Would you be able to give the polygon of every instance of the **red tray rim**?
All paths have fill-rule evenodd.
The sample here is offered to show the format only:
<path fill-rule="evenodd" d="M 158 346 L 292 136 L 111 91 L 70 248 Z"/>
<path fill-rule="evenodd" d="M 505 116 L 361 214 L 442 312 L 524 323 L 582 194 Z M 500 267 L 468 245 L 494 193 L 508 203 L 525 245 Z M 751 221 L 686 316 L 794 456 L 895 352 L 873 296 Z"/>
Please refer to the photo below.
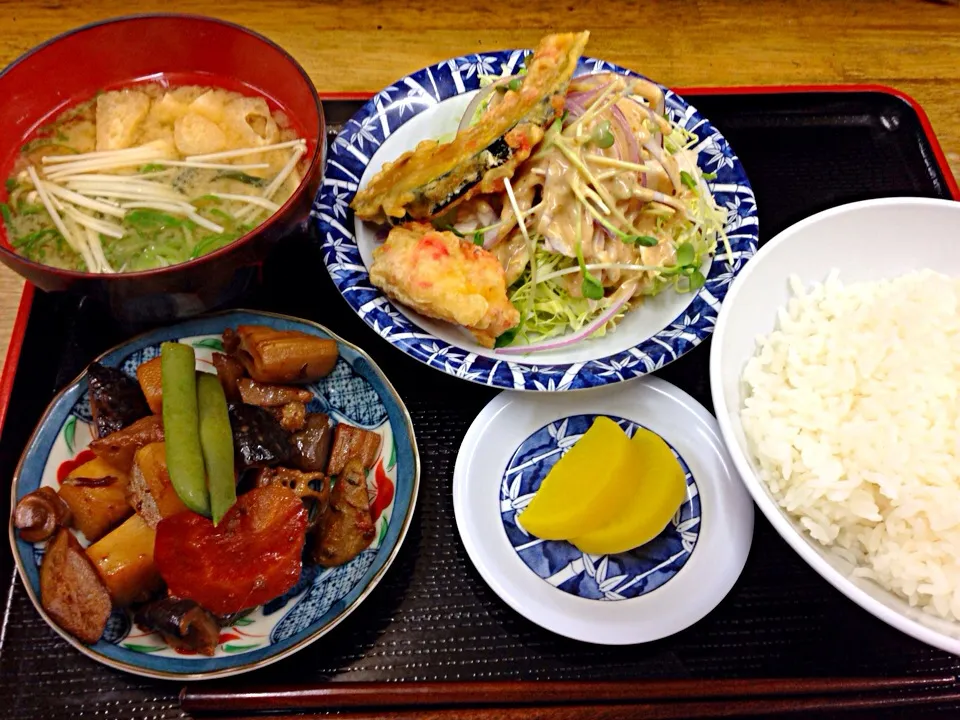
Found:
<path fill-rule="evenodd" d="M 912 96 L 894 87 L 880 84 L 795 84 L 797 85 L 691 86 L 672 88 L 680 95 L 756 94 L 843 92 L 875 92 L 891 95 L 905 101 L 916 113 L 953 199 L 960 201 L 960 189 L 926 112 Z M 35 292 L 34 286 L 26 282 L 18 307 L 0 381 L 0 436 L 2 434 Z M 329 92 L 319 91 L 320 100 L 367 100 L 375 93 L 364 91 Z"/>

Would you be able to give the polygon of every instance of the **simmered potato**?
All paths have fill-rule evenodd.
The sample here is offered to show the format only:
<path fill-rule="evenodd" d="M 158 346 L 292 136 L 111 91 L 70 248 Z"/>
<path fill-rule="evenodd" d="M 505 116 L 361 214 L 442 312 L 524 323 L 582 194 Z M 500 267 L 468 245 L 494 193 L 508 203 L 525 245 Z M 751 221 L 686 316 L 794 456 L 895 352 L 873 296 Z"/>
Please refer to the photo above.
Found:
<path fill-rule="evenodd" d="M 131 511 L 126 499 L 128 474 L 110 464 L 101 458 L 97 457 L 72 471 L 63 482 L 59 491 L 60 497 L 69 508 L 73 517 L 73 526 L 80 530 L 89 541 L 94 542 L 103 536 L 130 515 Z"/>
<path fill-rule="evenodd" d="M 139 515 L 134 514 L 127 521 L 103 538 L 89 547 L 86 552 L 106 586 L 114 603 L 120 606 L 126 606 L 138 601 L 146 600 L 160 586 L 161 581 L 153 560 L 156 531 L 148 526 Z"/>

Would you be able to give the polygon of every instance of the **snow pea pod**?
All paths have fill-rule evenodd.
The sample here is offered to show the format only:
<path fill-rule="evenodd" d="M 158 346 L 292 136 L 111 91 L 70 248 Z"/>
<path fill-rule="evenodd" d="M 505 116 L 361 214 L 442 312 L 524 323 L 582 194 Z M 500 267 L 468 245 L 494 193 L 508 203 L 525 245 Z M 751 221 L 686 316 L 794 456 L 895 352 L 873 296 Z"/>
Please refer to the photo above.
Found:
<path fill-rule="evenodd" d="M 197 379 L 197 395 L 199 415 L 200 441 L 206 471 L 211 513 L 214 525 L 217 525 L 224 515 L 236 502 L 233 441 L 225 394 L 217 376 L 202 372 Z"/>
<path fill-rule="evenodd" d="M 161 374 L 163 402 L 162 410 L 166 448 L 166 459 L 171 482 L 178 496 L 189 509 L 204 515 L 210 515 L 210 504 L 206 481 L 203 453 L 201 447 L 194 348 L 175 342 L 166 342 L 161 344 Z"/>

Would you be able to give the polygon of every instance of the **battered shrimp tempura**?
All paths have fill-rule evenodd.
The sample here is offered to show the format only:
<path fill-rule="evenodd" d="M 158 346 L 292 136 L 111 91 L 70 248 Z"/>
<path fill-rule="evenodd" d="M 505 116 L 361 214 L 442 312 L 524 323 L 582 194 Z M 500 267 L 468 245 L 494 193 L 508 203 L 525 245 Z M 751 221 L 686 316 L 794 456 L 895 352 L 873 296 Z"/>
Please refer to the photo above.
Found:
<path fill-rule="evenodd" d="M 410 224 L 393 228 L 384 244 L 374 250 L 374 259 L 370 272 L 371 282 L 392 298 L 426 316 L 462 325 L 473 334 L 481 345 L 492 348 L 498 335 L 519 324 L 519 312 L 508 300 L 505 271 L 495 256 L 482 248 L 451 233 L 434 230 L 429 224 Z"/>

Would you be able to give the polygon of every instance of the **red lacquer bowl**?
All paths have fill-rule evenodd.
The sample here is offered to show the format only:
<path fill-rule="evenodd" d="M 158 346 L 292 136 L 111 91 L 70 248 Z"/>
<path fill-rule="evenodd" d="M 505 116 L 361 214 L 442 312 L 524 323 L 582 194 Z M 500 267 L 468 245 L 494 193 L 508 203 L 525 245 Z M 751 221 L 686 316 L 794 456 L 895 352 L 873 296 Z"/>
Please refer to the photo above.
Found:
<path fill-rule="evenodd" d="M 92 97 L 98 90 L 121 86 L 163 74 L 171 83 L 208 85 L 264 96 L 272 106 L 284 110 L 307 143 L 308 170 L 295 194 L 265 223 L 233 243 L 200 258 L 162 269 L 106 275 L 56 269 L 30 260 L 16 253 L 9 244 L 5 229 L 0 229 L 0 260 L 42 290 L 79 292 L 97 298 L 115 318 L 127 325 L 154 323 L 190 316 L 223 305 L 246 290 L 257 278 L 259 266 L 277 242 L 305 223 L 320 180 L 325 156 L 325 124 L 322 105 L 307 74 L 292 56 L 271 41 L 240 26 L 207 17 L 177 14 L 155 14 L 120 17 L 81 27 L 54 38 L 23 55 L 0 74 L 0 168 L 7 177 L 22 141 L 68 106 Z M 0 199 L 5 200 L 5 189 L 0 186 Z"/>

